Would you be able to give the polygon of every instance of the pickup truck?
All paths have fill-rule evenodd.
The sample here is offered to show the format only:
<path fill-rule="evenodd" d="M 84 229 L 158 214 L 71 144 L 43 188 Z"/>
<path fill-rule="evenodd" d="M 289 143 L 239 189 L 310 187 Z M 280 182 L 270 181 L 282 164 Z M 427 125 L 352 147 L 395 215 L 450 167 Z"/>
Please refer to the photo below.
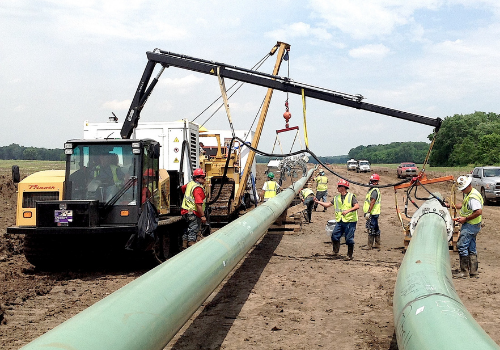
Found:
<path fill-rule="evenodd" d="M 415 164 L 416 163 L 408 162 L 403 162 L 398 166 L 397 171 L 397 177 L 400 178 L 413 177 L 417 175 L 418 169 Z"/>
<path fill-rule="evenodd" d="M 477 167 L 473 169 L 472 176 L 472 186 L 481 193 L 482 196 L 485 203 L 492 201 L 497 201 L 500 197 L 500 167 L 488 166 L 484 167 Z"/>

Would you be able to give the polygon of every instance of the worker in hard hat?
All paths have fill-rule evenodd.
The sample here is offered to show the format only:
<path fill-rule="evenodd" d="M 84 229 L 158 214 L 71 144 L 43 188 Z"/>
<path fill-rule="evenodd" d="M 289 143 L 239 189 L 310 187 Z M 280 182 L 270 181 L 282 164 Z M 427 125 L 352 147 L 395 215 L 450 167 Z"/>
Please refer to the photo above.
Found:
<path fill-rule="evenodd" d="M 319 175 L 314 178 L 314 180 L 316 184 L 316 198 L 320 201 L 326 202 L 327 201 L 328 193 L 327 191 L 328 187 L 328 179 L 325 175 L 325 173 L 322 169 L 318 174 Z M 314 210 L 316 211 L 318 204 L 314 202 Z M 323 212 L 327 210 L 327 208 L 323 208 Z"/>
<path fill-rule="evenodd" d="M 142 183 L 143 183 L 141 194 L 141 204 L 144 204 L 147 200 L 152 198 L 152 194 L 158 191 L 155 191 L 157 187 L 156 177 L 156 173 L 153 169 L 149 168 L 150 169 L 145 169 L 143 173 L 143 179 Z"/>
<path fill-rule="evenodd" d="M 357 211 L 359 208 L 359 204 L 354 193 L 348 192 L 349 186 L 349 182 L 343 179 L 339 179 L 337 186 L 339 194 L 334 197 L 331 202 L 323 202 L 314 198 L 314 201 L 326 208 L 334 205 L 336 224 L 332 233 L 333 254 L 336 258 L 339 253 L 341 236 L 345 236 L 345 238 L 348 249 L 346 260 L 353 260 L 354 240 L 354 236 L 358 219 Z"/>
<path fill-rule="evenodd" d="M 380 176 L 375 173 L 370 176 L 369 184 L 370 188 L 368 191 L 364 201 L 363 208 L 364 216 L 366 220 L 366 226 L 368 233 L 368 249 L 376 248 L 379 249 L 380 247 L 380 230 L 378 222 L 379 217 L 381 210 L 381 197 L 380 188 L 374 187 L 379 185 Z"/>
<path fill-rule="evenodd" d="M 275 181 L 274 180 L 274 173 L 272 172 L 268 172 L 267 177 L 268 179 L 264 184 L 262 188 L 261 199 L 265 202 L 272 198 L 276 196 L 280 188 L 279 184 Z"/>
<path fill-rule="evenodd" d="M 306 207 L 306 218 L 307 222 L 311 223 L 313 207 L 315 203 L 314 199 L 315 199 L 314 193 L 312 189 L 308 187 L 304 188 L 300 191 L 300 196 L 301 200 Z"/>
<path fill-rule="evenodd" d="M 205 206 L 206 196 L 203 187 L 205 183 L 206 175 L 202 168 L 194 169 L 193 176 L 193 180 L 181 187 L 184 194 L 184 197 L 181 206 L 181 214 L 188 225 L 186 233 L 182 236 L 183 242 L 182 248 L 185 249 L 195 244 L 202 224 L 206 224 L 207 220 L 205 214 Z"/>
<path fill-rule="evenodd" d="M 92 180 L 87 187 L 87 191 L 95 193 L 95 198 L 104 201 L 110 200 L 118 191 L 124 182 L 125 175 L 118 163 L 118 155 L 113 153 L 103 153 L 98 156 L 98 162 L 93 169 L 92 174 Z"/>
<path fill-rule="evenodd" d="M 464 198 L 462 203 L 457 203 L 452 206 L 455 209 L 460 209 L 459 216 L 453 220 L 462 224 L 457 244 L 457 247 L 460 259 L 460 270 L 453 273 L 453 278 L 465 278 L 469 276 L 473 278 L 478 278 L 478 265 L 476 245 L 476 237 L 481 228 L 482 216 L 482 210 L 484 203 L 481 195 L 471 184 L 472 180 L 472 176 L 459 176 L 456 182 L 458 190 L 463 192 Z M 447 202 L 446 207 L 451 207 Z"/>

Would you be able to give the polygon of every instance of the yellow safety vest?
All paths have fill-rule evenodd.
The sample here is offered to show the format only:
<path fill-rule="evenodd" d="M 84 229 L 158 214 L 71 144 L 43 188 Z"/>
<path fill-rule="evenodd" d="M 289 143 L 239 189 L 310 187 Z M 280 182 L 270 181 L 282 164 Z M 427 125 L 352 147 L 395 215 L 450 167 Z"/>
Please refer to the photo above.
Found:
<path fill-rule="evenodd" d="M 314 193 L 310 188 L 306 188 L 302 190 L 301 189 L 301 193 L 300 191 L 302 198 L 303 196 L 303 199 L 307 198 L 310 194 L 314 195 Z"/>
<path fill-rule="evenodd" d="M 267 186 L 264 194 L 264 198 L 271 198 L 276 196 L 277 194 L 277 182 L 271 180 L 266 182 Z"/>
<path fill-rule="evenodd" d="M 469 200 L 473 198 L 479 201 L 480 201 L 482 207 L 484 203 L 483 199 L 480 193 L 474 188 L 472 188 L 472 189 L 469 193 L 464 199 L 461 210 L 460 209 L 460 214 L 462 217 L 466 217 L 472 214 L 473 210 L 469 208 Z M 472 224 L 477 224 L 481 222 L 482 220 L 482 215 L 479 215 L 479 216 L 469 221 L 467 221 L 467 223 Z"/>
<path fill-rule="evenodd" d="M 121 185 L 122 181 L 118 178 L 117 173 L 117 169 L 120 167 L 115 165 L 110 165 L 111 173 L 112 171 L 113 180 L 114 184 L 118 186 Z M 101 166 L 99 165 L 97 166 L 96 167 L 94 173 L 94 177 L 96 177 L 99 175 Z"/>
<path fill-rule="evenodd" d="M 370 213 L 370 214 L 375 215 L 379 215 L 381 211 L 381 204 L 380 206 L 381 200 L 381 194 L 379 188 L 373 188 L 368 191 L 368 192 L 365 198 L 365 201 L 363 207 L 363 213 L 367 213 L 370 206 L 371 199 L 371 195 L 373 191 L 376 191 L 378 194 L 377 198 L 373 207 Z"/>
<path fill-rule="evenodd" d="M 328 180 L 326 176 L 317 176 L 314 180 L 316 183 L 317 181 L 317 191 L 327 191 L 328 185 L 327 187 Z"/>
<path fill-rule="evenodd" d="M 198 183 L 194 181 L 190 181 L 186 187 L 185 193 L 183 201 L 181 205 L 181 208 L 187 210 L 191 212 L 196 212 L 197 210 L 195 200 L 193 193 L 195 188 L 199 187 L 203 187 Z M 202 205 L 202 210 L 205 211 L 205 206 L 206 198 L 205 198 Z"/>
<path fill-rule="evenodd" d="M 357 210 L 349 212 L 347 215 L 343 216 L 342 213 L 344 211 L 352 208 L 352 199 L 354 195 L 352 193 L 348 192 L 345 197 L 343 203 L 341 200 L 341 195 L 339 194 L 334 198 L 335 216 L 337 222 L 358 222 L 358 217 Z"/>

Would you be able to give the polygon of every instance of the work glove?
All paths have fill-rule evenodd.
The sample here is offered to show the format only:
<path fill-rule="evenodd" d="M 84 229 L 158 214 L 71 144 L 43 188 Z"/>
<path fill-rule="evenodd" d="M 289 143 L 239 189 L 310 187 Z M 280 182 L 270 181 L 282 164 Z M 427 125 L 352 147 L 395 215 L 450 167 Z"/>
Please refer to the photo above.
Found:
<path fill-rule="evenodd" d="M 368 220 L 371 218 L 371 214 L 368 212 L 364 214 L 365 219 Z"/>

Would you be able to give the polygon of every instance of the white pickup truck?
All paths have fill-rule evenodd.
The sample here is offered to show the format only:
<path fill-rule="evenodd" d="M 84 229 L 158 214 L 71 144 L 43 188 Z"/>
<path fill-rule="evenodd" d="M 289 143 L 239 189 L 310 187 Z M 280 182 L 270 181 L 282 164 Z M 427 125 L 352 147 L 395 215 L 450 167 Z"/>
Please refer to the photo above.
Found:
<path fill-rule="evenodd" d="M 481 193 L 482 196 L 485 203 L 487 203 L 490 201 L 496 201 L 500 199 L 500 167 L 487 166 L 485 167 L 477 167 L 473 169 L 472 176 L 472 186 Z"/>

